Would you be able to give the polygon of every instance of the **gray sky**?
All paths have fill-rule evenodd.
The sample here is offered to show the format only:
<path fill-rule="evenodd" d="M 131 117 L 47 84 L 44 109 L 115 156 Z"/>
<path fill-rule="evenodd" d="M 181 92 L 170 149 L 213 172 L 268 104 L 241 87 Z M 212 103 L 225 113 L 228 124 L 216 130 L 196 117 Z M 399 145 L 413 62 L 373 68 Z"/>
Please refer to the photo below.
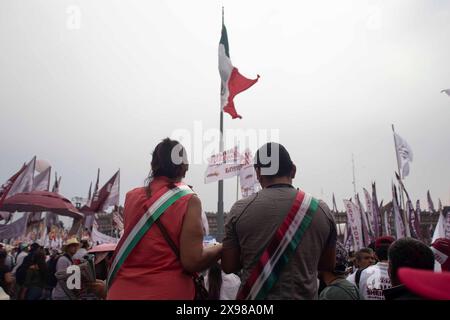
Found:
<path fill-rule="evenodd" d="M 221 6 L 225 5 L 225 20 L 228 31 L 232 63 L 247 77 L 261 76 L 259 82 L 234 100 L 243 120 L 233 120 L 225 113 L 225 128 L 261 130 L 279 129 L 280 142 L 286 146 L 299 170 L 294 184 L 330 203 L 332 191 L 336 194 L 339 209 L 344 209 L 341 199 L 351 197 L 353 192 L 351 154 L 355 156 L 358 192 L 373 180 L 377 182 L 379 200 L 390 198 L 390 182 L 397 167 L 390 124 L 395 123 L 396 130 L 412 147 L 414 159 L 405 184 L 414 199 L 420 198 L 424 205 L 429 188 L 436 205 L 439 196 L 445 205 L 450 203 L 450 139 L 448 123 L 450 116 L 450 99 L 439 91 L 450 87 L 450 2 L 434 0 L 414 1 L 230 1 L 129 1 L 2 0 L 0 6 L 0 126 L 2 130 L 0 166 L 0 179 L 2 183 L 34 155 L 49 161 L 62 178 L 61 193 L 67 197 L 86 196 L 90 182 L 94 180 L 97 168 L 101 168 L 101 183 L 105 183 L 117 169 L 121 168 L 121 203 L 127 190 L 142 185 L 149 169 L 150 152 L 161 139 L 180 129 L 193 130 L 195 121 L 201 121 L 204 130 L 219 126 L 219 79 L 217 55 L 221 24 Z M 187 178 L 201 197 L 205 211 L 217 210 L 217 184 L 204 185 L 203 180 L 206 163 L 192 165 Z M 229 210 L 236 196 L 236 179 L 225 180 L 225 210 Z M 78 9 L 81 13 L 78 27 L 71 19 Z"/>

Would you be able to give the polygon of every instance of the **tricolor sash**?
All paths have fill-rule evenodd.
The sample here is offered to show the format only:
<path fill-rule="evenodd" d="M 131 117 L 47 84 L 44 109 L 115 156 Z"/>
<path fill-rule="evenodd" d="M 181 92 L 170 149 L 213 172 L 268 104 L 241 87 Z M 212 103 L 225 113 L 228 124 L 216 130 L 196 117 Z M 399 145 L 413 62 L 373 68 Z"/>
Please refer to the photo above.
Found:
<path fill-rule="evenodd" d="M 318 208 L 318 200 L 307 194 L 302 191 L 298 191 L 292 207 L 282 223 L 277 230 L 267 246 L 261 253 L 257 262 L 251 271 L 247 280 L 238 292 L 237 299 L 246 299 L 251 300 L 260 299 L 264 299 L 278 279 L 283 268 L 288 262 L 293 253 L 295 252 L 311 222 L 314 215 Z"/>
<path fill-rule="evenodd" d="M 114 254 L 107 281 L 107 288 L 110 288 L 116 274 L 131 252 L 154 223 L 166 210 L 171 205 L 183 196 L 194 193 L 190 187 L 186 185 L 180 185 L 165 192 L 146 210 L 132 228 L 125 230 L 125 232 L 118 244 Z"/>

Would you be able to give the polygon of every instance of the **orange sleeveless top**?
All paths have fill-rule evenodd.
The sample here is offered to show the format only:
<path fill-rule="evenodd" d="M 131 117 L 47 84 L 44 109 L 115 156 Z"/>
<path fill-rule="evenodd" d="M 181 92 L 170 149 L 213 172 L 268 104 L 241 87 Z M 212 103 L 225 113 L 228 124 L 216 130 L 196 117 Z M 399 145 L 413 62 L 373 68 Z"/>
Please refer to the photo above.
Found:
<path fill-rule="evenodd" d="M 132 251 L 117 273 L 114 281 L 108 291 L 107 300 L 169 300 L 173 299 L 182 300 L 193 300 L 195 293 L 195 287 L 191 276 L 183 272 L 183 266 L 170 247 L 157 226 L 153 225 Z M 179 248 L 180 244 L 180 237 L 184 216 L 187 211 L 189 199 L 193 196 L 189 194 L 179 199 L 166 210 L 159 219 L 167 230 L 171 238 Z M 148 199 L 144 187 L 134 189 L 127 193 L 124 208 L 124 229 L 132 228 L 131 223 L 136 220 L 136 215 L 143 213 L 143 205 Z M 169 180 L 164 177 L 156 177 L 150 185 L 152 195 L 169 185 Z M 157 200 L 155 197 L 151 203 Z"/>

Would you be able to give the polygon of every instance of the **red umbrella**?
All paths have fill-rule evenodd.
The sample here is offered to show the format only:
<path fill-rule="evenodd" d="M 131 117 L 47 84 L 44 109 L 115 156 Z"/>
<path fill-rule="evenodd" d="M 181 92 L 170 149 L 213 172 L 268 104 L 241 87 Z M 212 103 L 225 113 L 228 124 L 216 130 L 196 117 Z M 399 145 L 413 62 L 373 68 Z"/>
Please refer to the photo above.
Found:
<path fill-rule="evenodd" d="M 83 214 L 79 212 L 77 208 L 67 199 L 55 192 L 39 191 L 31 191 L 33 192 L 20 193 L 6 199 L 0 209 L 0 211 L 4 211 L 13 212 L 17 211 L 22 212 L 38 212 L 49 211 L 57 214 L 74 218 L 84 218 Z"/>

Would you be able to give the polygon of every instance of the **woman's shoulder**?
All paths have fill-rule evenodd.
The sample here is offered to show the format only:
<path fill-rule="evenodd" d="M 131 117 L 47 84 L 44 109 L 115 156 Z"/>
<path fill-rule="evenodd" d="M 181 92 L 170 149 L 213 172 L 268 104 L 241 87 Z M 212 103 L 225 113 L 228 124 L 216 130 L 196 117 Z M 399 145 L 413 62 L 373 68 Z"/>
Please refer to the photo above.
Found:
<path fill-rule="evenodd" d="M 133 199 L 145 197 L 146 199 L 146 191 L 144 187 L 137 187 L 131 190 L 126 193 L 126 201 L 129 201 Z"/>

